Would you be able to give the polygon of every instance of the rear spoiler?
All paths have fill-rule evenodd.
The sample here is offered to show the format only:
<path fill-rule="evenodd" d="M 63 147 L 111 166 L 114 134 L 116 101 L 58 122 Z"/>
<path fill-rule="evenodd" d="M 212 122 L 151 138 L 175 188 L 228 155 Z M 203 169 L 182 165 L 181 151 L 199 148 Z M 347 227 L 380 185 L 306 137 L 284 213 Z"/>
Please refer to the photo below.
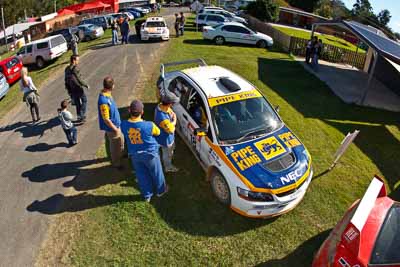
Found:
<path fill-rule="evenodd" d="M 206 62 L 202 59 L 198 58 L 200 59 L 194 59 L 182 61 L 173 62 L 162 64 L 161 63 L 160 71 L 160 75 L 163 80 L 165 76 L 165 69 L 166 67 L 182 65 L 189 64 L 197 64 L 200 66 L 207 66 Z"/>
<path fill-rule="evenodd" d="M 384 182 L 379 176 L 375 175 L 363 197 L 359 203 L 357 208 L 350 222 L 347 226 L 341 238 L 344 242 L 345 239 L 347 244 L 346 248 L 357 256 L 359 254 L 360 240 L 361 231 L 364 227 L 367 220 L 376 202 L 377 198 L 384 197 L 388 194 L 387 193 Z"/>

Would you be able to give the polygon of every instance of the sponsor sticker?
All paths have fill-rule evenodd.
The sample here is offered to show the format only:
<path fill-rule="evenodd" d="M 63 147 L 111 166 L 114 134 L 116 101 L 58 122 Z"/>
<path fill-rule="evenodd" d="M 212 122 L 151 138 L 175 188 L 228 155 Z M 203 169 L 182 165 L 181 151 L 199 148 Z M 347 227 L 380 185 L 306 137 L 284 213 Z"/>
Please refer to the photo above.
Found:
<path fill-rule="evenodd" d="M 262 140 L 255 143 L 254 144 L 264 157 L 267 161 L 282 154 L 286 152 L 286 150 L 280 142 L 273 136 Z"/>
<path fill-rule="evenodd" d="M 261 93 L 257 90 L 256 89 L 249 91 L 240 93 L 227 95 L 219 97 L 209 98 L 208 100 L 210 108 L 218 105 L 239 101 L 244 99 L 248 99 L 262 97 Z"/>
<path fill-rule="evenodd" d="M 251 146 L 247 146 L 239 150 L 235 151 L 230 154 L 230 156 L 236 164 L 241 171 L 243 171 L 261 162 L 261 160 Z"/>
<path fill-rule="evenodd" d="M 285 132 L 287 133 L 280 134 L 279 137 L 286 145 L 287 147 L 291 147 L 292 148 L 302 144 L 300 142 L 291 132 Z"/>

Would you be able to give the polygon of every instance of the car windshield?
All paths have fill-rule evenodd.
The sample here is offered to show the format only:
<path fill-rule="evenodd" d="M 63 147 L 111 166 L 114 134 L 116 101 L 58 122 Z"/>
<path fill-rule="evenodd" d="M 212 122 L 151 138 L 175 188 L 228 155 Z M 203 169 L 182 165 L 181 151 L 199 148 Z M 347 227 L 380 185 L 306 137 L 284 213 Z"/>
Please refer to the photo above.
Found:
<path fill-rule="evenodd" d="M 223 142 L 239 142 L 249 138 L 253 138 L 270 133 L 281 127 L 282 123 L 281 121 L 267 101 L 262 96 L 257 98 L 254 98 L 218 105 L 212 108 L 212 115 L 216 129 L 216 133 L 219 140 Z"/>
<path fill-rule="evenodd" d="M 165 26 L 164 22 L 160 21 L 150 21 L 152 22 L 147 22 L 146 25 L 146 27 L 150 27 L 148 28 L 155 27 L 165 27 Z"/>
<path fill-rule="evenodd" d="M 13 67 L 19 63 L 19 60 L 16 58 L 14 58 L 12 59 L 6 63 L 6 67 L 9 69 Z"/>
<path fill-rule="evenodd" d="M 400 207 L 400 203 L 395 203 L 391 208 L 386 216 L 385 221 L 382 227 L 376 242 L 371 258 L 371 265 L 377 264 L 381 265 L 388 264 L 400 264 Z"/>

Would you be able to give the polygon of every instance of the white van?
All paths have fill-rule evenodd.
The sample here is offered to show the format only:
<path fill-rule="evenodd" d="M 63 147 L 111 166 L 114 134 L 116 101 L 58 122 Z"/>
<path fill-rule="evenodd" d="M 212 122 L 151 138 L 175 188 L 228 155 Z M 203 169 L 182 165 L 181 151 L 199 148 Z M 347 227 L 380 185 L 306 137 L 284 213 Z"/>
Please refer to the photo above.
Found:
<path fill-rule="evenodd" d="M 24 65 L 31 64 L 36 64 L 38 68 L 44 67 L 45 63 L 59 57 L 63 54 L 67 52 L 68 48 L 67 43 L 65 39 L 62 35 L 55 35 L 29 43 L 22 47 L 17 53 L 19 57 Z"/>

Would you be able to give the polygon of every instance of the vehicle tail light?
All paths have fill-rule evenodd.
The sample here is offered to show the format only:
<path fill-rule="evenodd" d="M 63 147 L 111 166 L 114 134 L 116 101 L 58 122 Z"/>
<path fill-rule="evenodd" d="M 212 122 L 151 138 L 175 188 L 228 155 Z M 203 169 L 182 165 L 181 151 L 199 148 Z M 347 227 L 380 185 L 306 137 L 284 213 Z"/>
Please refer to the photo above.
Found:
<path fill-rule="evenodd" d="M 50 56 L 54 54 L 53 53 L 51 50 L 49 53 Z"/>

